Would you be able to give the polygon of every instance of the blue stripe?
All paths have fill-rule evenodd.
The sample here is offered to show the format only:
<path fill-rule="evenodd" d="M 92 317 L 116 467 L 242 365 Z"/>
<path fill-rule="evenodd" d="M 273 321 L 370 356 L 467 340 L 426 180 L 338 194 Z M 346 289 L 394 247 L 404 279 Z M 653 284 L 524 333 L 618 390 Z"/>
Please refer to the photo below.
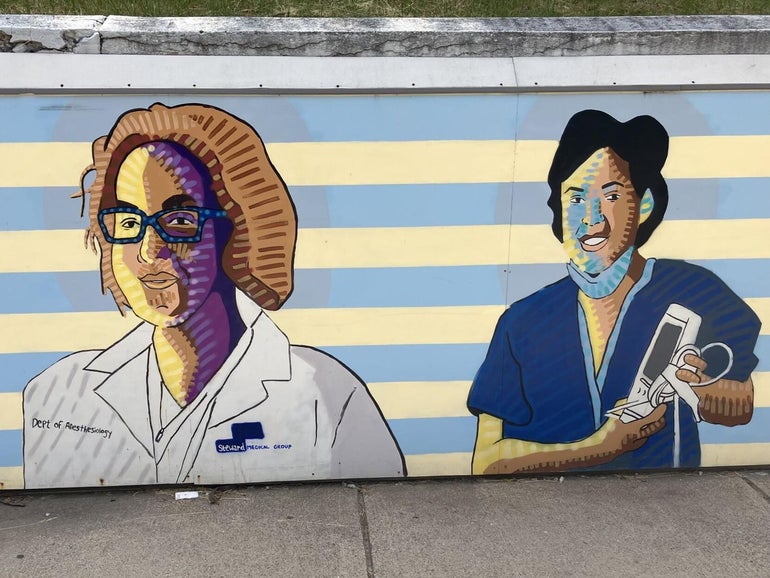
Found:
<path fill-rule="evenodd" d="M 420 454 L 460 452 L 472 452 L 474 447 L 476 432 L 476 417 L 433 418 L 401 419 L 387 420 L 403 453 L 407 455 Z"/>
<path fill-rule="evenodd" d="M 24 273 L 0 274 L 0 313 L 44 313 L 106 311 L 117 310 L 111 296 L 101 294 L 99 273 L 95 271 L 90 272 L 42 273 Z"/>
<path fill-rule="evenodd" d="M 751 422 L 745 425 L 728 427 L 705 423 L 699 423 L 699 431 L 701 443 L 718 443 L 722 444 L 739 443 L 770 443 L 770 408 L 763 407 L 755 409 Z M 766 463 L 770 464 L 770 454 L 769 452 Z"/>
<path fill-rule="evenodd" d="M 467 305 L 503 305 L 505 301 L 506 274 L 504 267 L 490 266 L 470 266 L 466 267 L 345 269 L 323 269 L 299 270 L 295 272 L 295 290 L 284 309 L 343 307 L 417 307 Z M 0 314 L 15 313 L 47 313 L 93 311 L 116 311 L 112 297 L 100 293 L 100 279 L 98 271 L 51 273 L 0 273 Z M 515 266 L 513 270 L 529 276 L 526 288 L 542 286 L 544 280 L 550 280 L 548 273 L 561 274 L 564 266 L 535 268 L 532 272 Z"/>
<path fill-rule="evenodd" d="M 500 305 L 514 302 L 565 276 L 565 265 L 561 263 L 502 266 L 413 267 L 337 269 L 304 269 L 295 271 L 295 290 L 285 307 L 289 309 L 304 308 L 405 307 Z M 89 311 L 114 311 L 115 306 L 110 296 L 101 294 L 99 274 L 95 271 L 53 273 L 45 272 L 0 274 L 0 313 L 47 313 Z M 770 260 L 735 259 L 694 262 L 716 274 L 742 298 L 770 297 Z"/>
<path fill-rule="evenodd" d="M 476 417 L 421 418 L 389 420 L 389 424 L 404 454 L 413 454 L 461 452 L 473 452 L 476 432 Z M 770 443 L 770 408 L 757 408 L 755 412 L 752 421 L 745 426 L 728 427 L 702 423 L 699 428 L 701 444 L 708 444 Z"/>
<path fill-rule="evenodd" d="M 496 183 L 347 186 L 295 186 L 290 189 L 296 206 L 300 228 L 345 228 L 522 224 L 550 224 L 553 216 L 546 204 L 550 190 L 544 182 L 532 183 Z M 669 179 L 670 201 L 665 220 L 770 218 L 770 178 L 735 178 L 731 179 Z M 74 187 L 0 188 L 4 209 L 0 219 L 0 230 L 85 229 L 89 220 L 80 217 L 81 199 L 71 199 Z"/>
<path fill-rule="evenodd" d="M 338 346 L 321 348 L 326 352 L 343 362 L 366 382 L 415 381 L 470 381 L 474 376 L 487 352 L 487 344 L 443 344 L 437 345 Z M 0 354 L 0 392 L 20 392 L 32 378 L 70 352 Z"/>
<path fill-rule="evenodd" d="M 0 430 L 0 467 L 17 467 L 23 465 L 23 437 L 22 430 Z"/>
<path fill-rule="evenodd" d="M 512 139 L 514 134 L 516 99 L 514 95 L 489 94 L 485 95 L 412 95 L 408 97 L 392 95 L 318 96 L 209 96 L 191 95 L 155 97 L 139 96 L 73 96 L 69 97 L 7 96 L 0 111 L 0 123 L 5 128 L 0 135 L 1 142 L 89 142 L 108 132 L 119 116 L 130 109 L 146 107 L 160 99 L 166 105 L 201 102 L 222 108 L 252 124 L 266 142 L 417 140 L 470 139 Z"/>
<path fill-rule="evenodd" d="M 476 417 L 449 417 L 438 418 L 395 419 L 388 422 L 404 454 L 408 455 L 438 453 L 473 452 L 476 432 Z M 731 428 L 709 424 L 701 424 L 699 428 L 701 444 L 760 443 L 770 442 L 770 408 L 760 408 L 755 411 L 754 417 L 749 424 Z M 0 467 L 13 467 L 22 465 L 22 430 L 0 430 Z"/>
<path fill-rule="evenodd" d="M 754 371 L 770 371 L 770 335 L 759 335 L 755 349 L 755 354 L 758 359 L 758 364 Z"/>
<path fill-rule="evenodd" d="M 188 95 L 166 96 L 161 99 L 167 105 L 202 101 L 223 108 L 253 124 L 267 142 L 452 139 L 511 139 L 518 130 L 518 138 L 557 140 L 571 115 L 583 109 L 598 108 L 625 120 L 636 114 L 649 114 L 658 119 L 672 136 L 770 134 L 770 91 L 725 92 L 663 93 L 509 95 L 496 94 L 301 96 L 214 96 Z M 113 96 L 5 96 L 0 121 L 5 129 L 0 137 L 3 142 L 88 141 L 107 133 L 118 116 L 129 109 L 148 106 L 159 97 Z"/>
<path fill-rule="evenodd" d="M 52 353 L 31 353 L 9 354 L 0 354 L 0 393 L 21 392 L 26 384 L 34 377 L 51 365 L 68 354 L 67 352 L 54 352 Z"/>
<path fill-rule="evenodd" d="M 527 94 L 519 96 L 519 116 L 517 122 L 517 138 L 555 140 L 559 139 L 569 118 L 577 112 L 586 109 L 596 109 L 604 111 L 624 122 L 637 115 L 651 115 L 663 125 L 671 136 L 743 135 L 770 134 L 770 115 L 766 114 L 770 106 L 770 91 L 717 91 L 711 92 L 684 92 L 648 93 L 636 92 L 620 94 L 602 93 Z"/>
<path fill-rule="evenodd" d="M 475 375 L 486 354 L 488 344 L 451 344 L 447 345 L 408 345 L 323 347 L 323 350 L 343 362 L 367 382 L 416 381 L 448 381 L 471 380 Z"/>

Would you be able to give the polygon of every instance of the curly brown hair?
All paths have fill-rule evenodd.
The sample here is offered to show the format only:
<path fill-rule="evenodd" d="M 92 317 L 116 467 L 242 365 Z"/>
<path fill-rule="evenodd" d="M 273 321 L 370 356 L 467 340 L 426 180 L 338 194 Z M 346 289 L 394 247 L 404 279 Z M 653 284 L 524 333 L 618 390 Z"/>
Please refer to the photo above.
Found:
<path fill-rule="evenodd" d="M 233 225 L 233 231 L 222 253 L 222 269 L 236 286 L 262 307 L 269 310 L 277 310 L 286 300 L 293 290 L 293 265 L 297 228 L 296 211 L 286 185 L 269 159 L 262 138 L 248 123 L 216 107 L 200 104 L 188 104 L 170 107 L 157 103 L 146 109 L 131 110 L 119 117 L 109 134 L 96 139 L 92 146 L 93 163 L 84 169 L 79 196 L 89 195 L 89 227 L 86 232 L 86 245 L 101 252 L 100 266 L 103 292 L 109 291 L 123 314 L 128 304 L 112 272 L 112 244 L 106 241 L 98 223 L 98 214 L 101 209 L 115 203 L 117 175 L 122 164 L 131 151 L 150 142 L 165 141 L 182 146 L 198 159 L 210 173 L 212 189 Z M 87 187 L 83 184 L 85 175 L 95 171 L 94 183 Z"/>

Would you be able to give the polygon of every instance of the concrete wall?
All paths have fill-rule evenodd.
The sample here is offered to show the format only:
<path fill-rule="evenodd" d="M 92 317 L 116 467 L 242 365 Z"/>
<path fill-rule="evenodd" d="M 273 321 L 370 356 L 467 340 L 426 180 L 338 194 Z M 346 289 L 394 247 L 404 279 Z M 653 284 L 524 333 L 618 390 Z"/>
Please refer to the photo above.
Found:
<path fill-rule="evenodd" d="M 770 464 L 769 206 L 764 192 L 770 182 L 769 63 L 766 56 L 495 59 L 373 59 L 199 58 L 3 55 L 0 96 L 3 215 L 0 227 L 0 483 L 5 487 L 80 486 L 192 482 L 208 484 L 335 478 L 423 476 L 520 471 L 694 467 Z M 682 399 L 633 420 L 606 416 L 615 403 L 629 395 L 660 321 L 672 303 L 690 310 L 690 353 L 708 360 L 709 368 L 683 381 L 722 379 L 693 393 L 669 375 Z M 105 236 L 122 234 L 106 210 L 128 206 L 153 215 L 172 192 L 187 194 L 192 204 L 226 211 L 206 224 L 197 243 L 172 243 L 149 227 L 140 244 L 111 242 Z M 555 183 L 563 243 L 554 237 L 547 179 L 559 140 L 585 146 Z M 567 262 L 585 274 L 606 271 L 593 302 L 577 296 L 580 277 L 567 277 Z M 635 252 L 642 225 L 663 219 L 647 243 Z M 648 114 L 623 128 L 586 110 L 601 110 L 622 122 Z M 97 172 L 83 181 L 84 199 L 73 197 L 88 166 Z M 128 212 L 123 231 L 135 231 L 137 212 Z M 82 249 L 85 228 L 96 253 Z M 712 347 L 725 342 L 733 361 Z M 607 349 L 607 363 L 595 351 L 597 342 Z M 200 102 L 192 109 L 165 108 Z"/>
<path fill-rule="evenodd" d="M 766 54 L 770 52 L 770 16 L 692 16 L 662 17 L 431 19 L 215 18 L 143 18 L 116 16 L 66 16 L 13 15 L 0 17 L 0 51 L 123 54 L 304 56 L 418 56 L 463 57 L 655 55 L 716 54 Z"/>

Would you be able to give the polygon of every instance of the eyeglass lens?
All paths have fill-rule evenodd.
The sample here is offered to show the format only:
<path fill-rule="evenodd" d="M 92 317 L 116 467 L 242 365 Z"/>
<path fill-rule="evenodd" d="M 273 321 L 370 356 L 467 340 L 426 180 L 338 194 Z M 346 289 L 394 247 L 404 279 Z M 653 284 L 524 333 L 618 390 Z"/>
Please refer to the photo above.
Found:
<path fill-rule="evenodd" d="M 200 218 L 196 211 L 180 210 L 166 212 L 157 216 L 157 223 L 168 236 L 181 238 L 192 237 L 198 233 Z M 107 214 L 103 216 L 106 228 L 114 238 L 123 240 L 134 239 L 140 235 L 142 227 L 142 216 L 132 212 L 118 212 Z"/>

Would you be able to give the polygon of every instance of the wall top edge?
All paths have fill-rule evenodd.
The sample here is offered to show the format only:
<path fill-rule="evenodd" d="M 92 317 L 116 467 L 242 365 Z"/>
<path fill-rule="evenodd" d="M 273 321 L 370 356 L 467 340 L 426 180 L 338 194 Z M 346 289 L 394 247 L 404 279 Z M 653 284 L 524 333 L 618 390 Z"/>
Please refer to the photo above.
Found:
<path fill-rule="evenodd" d="M 602 30 L 636 32 L 642 30 L 677 31 L 770 30 L 770 15 L 712 15 L 650 16 L 550 17 L 425 18 L 325 18 L 271 17 L 144 17 L 113 15 L 57 15 L 35 14 L 2 14 L 0 24 L 4 26 L 44 25 L 53 28 L 66 28 L 74 24 L 90 27 L 116 28 L 138 26 L 145 32 L 153 30 L 168 32 L 175 30 L 199 31 L 201 24 L 210 29 L 233 31 L 232 23 L 258 31 L 271 30 L 298 31 L 325 31 L 359 33 L 368 33 L 380 31 L 447 32 L 553 32 L 588 31 Z"/>
<path fill-rule="evenodd" d="M 770 54 L 770 15 L 555 18 L 269 18 L 254 17 L 218 18 L 157 18 L 97 15 L 0 15 L 0 52 L 59 52 L 111 54 L 313 56 L 415 56 L 466 57 L 656 55 L 673 54 Z"/>
<path fill-rule="evenodd" d="M 605 56 L 601 57 L 427 58 L 387 57 L 353 58 L 229 56 L 75 55 L 45 54 L 0 54 L 0 91 L 7 94 L 46 92 L 118 92 L 122 93 L 203 92 L 276 93 L 280 92 L 333 93 L 358 92 L 408 93 L 413 92 L 526 92 L 600 90 L 659 90 L 753 89 L 770 87 L 770 55 L 672 56 Z"/>

